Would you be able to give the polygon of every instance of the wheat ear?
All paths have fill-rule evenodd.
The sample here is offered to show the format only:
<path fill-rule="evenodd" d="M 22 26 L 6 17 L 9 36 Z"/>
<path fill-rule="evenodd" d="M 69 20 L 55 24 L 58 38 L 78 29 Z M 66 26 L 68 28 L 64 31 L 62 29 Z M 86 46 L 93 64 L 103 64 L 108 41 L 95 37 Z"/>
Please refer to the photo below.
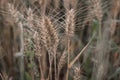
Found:
<path fill-rule="evenodd" d="M 61 55 L 58 65 L 58 78 L 60 74 L 60 72 L 62 68 L 67 62 L 67 51 L 65 51 L 62 53 L 62 57 Z"/>
<path fill-rule="evenodd" d="M 75 13 L 73 9 L 69 10 L 67 10 L 66 21 L 65 19 L 66 24 L 65 29 L 65 33 L 68 38 L 67 39 L 67 49 L 68 51 L 67 50 L 68 58 L 68 65 L 69 67 L 70 55 L 70 36 L 71 38 L 74 34 L 75 26 L 74 17 L 75 19 Z M 68 69 L 67 72 L 66 79 L 68 79 L 69 71 Z"/>
<path fill-rule="evenodd" d="M 102 2 L 101 0 L 88 0 L 89 10 L 90 15 L 94 15 L 94 17 L 96 17 L 98 19 L 99 23 L 99 37 L 101 38 L 102 33 L 101 30 L 101 23 L 103 15 Z"/>
<path fill-rule="evenodd" d="M 54 57 L 54 62 L 55 70 L 54 68 L 55 72 L 55 79 L 57 79 L 57 73 L 56 60 L 56 54 L 59 41 L 58 34 L 55 29 L 54 26 L 51 21 L 50 18 L 46 17 L 45 23 L 46 21 L 46 27 L 49 33 L 50 38 L 51 42 L 50 49 L 51 52 Z M 52 49 L 51 50 L 51 48 L 52 48 Z"/>

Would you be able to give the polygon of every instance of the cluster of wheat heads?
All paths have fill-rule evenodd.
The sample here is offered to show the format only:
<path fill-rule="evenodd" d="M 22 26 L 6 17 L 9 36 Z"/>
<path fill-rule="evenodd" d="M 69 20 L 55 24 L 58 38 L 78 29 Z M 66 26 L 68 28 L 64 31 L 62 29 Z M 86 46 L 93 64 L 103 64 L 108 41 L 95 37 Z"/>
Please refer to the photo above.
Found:
<path fill-rule="evenodd" d="M 115 76 L 118 75 L 119 67 L 118 69 L 120 58 L 115 56 L 120 56 L 117 43 L 117 49 L 112 48 L 116 41 L 116 39 L 113 39 L 117 28 L 120 25 L 116 21 L 117 15 L 119 18 L 120 1 L 114 2 L 114 0 L 0 0 L 0 61 L 0 79 L 5 80 L 108 80 L 112 79 L 117 80 L 120 78 Z M 117 36 L 119 37 L 120 32 L 117 31 Z M 110 60 L 112 55 L 116 58 Z M 114 52 L 116 51 L 115 55 L 110 54 Z M 117 42 L 119 44 L 119 38 Z M 116 74 L 112 74 L 113 71 Z"/>

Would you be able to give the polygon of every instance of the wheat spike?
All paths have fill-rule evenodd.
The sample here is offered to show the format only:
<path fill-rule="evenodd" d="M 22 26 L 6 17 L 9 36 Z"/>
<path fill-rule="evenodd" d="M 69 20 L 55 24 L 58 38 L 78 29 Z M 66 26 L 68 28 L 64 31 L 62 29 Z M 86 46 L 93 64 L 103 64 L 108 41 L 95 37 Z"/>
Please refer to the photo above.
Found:
<path fill-rule="evenodd" d="M 65 51 L 63 52 L 62 56 L 61 56 L 58 64 L 58 75 L 60 72 L 63 66 L 67 63 L 67 52 Z M 59 76 L 59 75 L 58 76 Z"/>
<path fill-rule="evenodd" d="M 74 34 L 75 28 L 75 23 L 74 19 L 75 17 L 75 13 L 73 9 L 69 10 L 66 14 L 67 15 L 66 18 L 65 22 L 66 22 L 65 30 L 65 34 L 70 37 L 71 36 L 75 35 Z"/>
<path fill-rule="evenodd" d="M 50 37 L 51 41 L 51 46 L 50 47 L 56 48 L 58 44 L 59 40 L 57 31 L 55 30 L 54 26 L 51 21 L 50 18 L 46 17 L 45 21 L 46 23 L 46 27 L 49 33 L 48 33 Z M 54 45 L 53 46 L 53 44 L 54 44 Z"/>
<path fill-rule="evenodd" d="M 50 38 L 51 42 L 50 43 L 50 47 L 49 47 L 52 55 L 54 56 L 54 65 L 55 67 L 54 66 L 55 75 L 55 79 L 57 79 L 57 73 L 56 60 L 56 53 L 58 45 L 59 40 L 58 35 L 58 34 L 54 28 L 54 27 L 51 21 L 47 16 L 45 21 L 46 23 L 46 27 L 49 33 Z"/>
<path fill-rule="evenodd" d="M 98 19 L 100 27 L 99 25 L 99 38 L 101 38 L 102 34 L 102 27 L 101 23 L 104 11 L 103 13 L 102 5 L 103 7 L 102 2 L 101 0 L 88 0 L 90 7 L 89 5 L 90 9 L 90 12 L 89 10 L 90 15 L 94 15 L 93 18 L 96 17 Z"/>
<path fill-rule="evenodd" d="M 95 15 L 93 16 L 97 17 L 98 20 L 101 21 L 103 16 L 103 12 L 102 7 L 103 6 L 101 2 L 101 0 L 88 0 L 89 10 L 89 14 L 91 15 Z"/>
<path fill-rule="evenodd" d="M 81 80 L 81 75 L 80 77 L 81 73 L 81 70 L 80 65 L 75 65 L 73 66 L 74 74 L 74 78 L 73 76 L 74 80 Z"/>

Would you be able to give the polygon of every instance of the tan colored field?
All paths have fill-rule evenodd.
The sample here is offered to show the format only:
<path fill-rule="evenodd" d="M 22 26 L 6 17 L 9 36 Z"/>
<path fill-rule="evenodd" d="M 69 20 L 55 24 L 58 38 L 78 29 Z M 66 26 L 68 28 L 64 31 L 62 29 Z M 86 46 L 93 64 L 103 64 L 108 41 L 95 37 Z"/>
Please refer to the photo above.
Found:
<path fill-rule="evenodd" d="M 120 80 L 120 0 L 0 0 L 0 80 Z"/>

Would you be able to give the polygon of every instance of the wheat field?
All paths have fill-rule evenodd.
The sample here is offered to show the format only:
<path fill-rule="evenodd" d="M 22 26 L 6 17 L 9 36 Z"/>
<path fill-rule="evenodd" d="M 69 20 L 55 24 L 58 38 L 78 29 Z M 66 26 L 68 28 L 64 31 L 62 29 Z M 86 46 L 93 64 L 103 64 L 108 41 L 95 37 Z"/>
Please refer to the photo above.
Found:
<path fill-rule="evenodd" d="M 120 0 L 0 0 L 0 80 L 120 80 Z"/>

